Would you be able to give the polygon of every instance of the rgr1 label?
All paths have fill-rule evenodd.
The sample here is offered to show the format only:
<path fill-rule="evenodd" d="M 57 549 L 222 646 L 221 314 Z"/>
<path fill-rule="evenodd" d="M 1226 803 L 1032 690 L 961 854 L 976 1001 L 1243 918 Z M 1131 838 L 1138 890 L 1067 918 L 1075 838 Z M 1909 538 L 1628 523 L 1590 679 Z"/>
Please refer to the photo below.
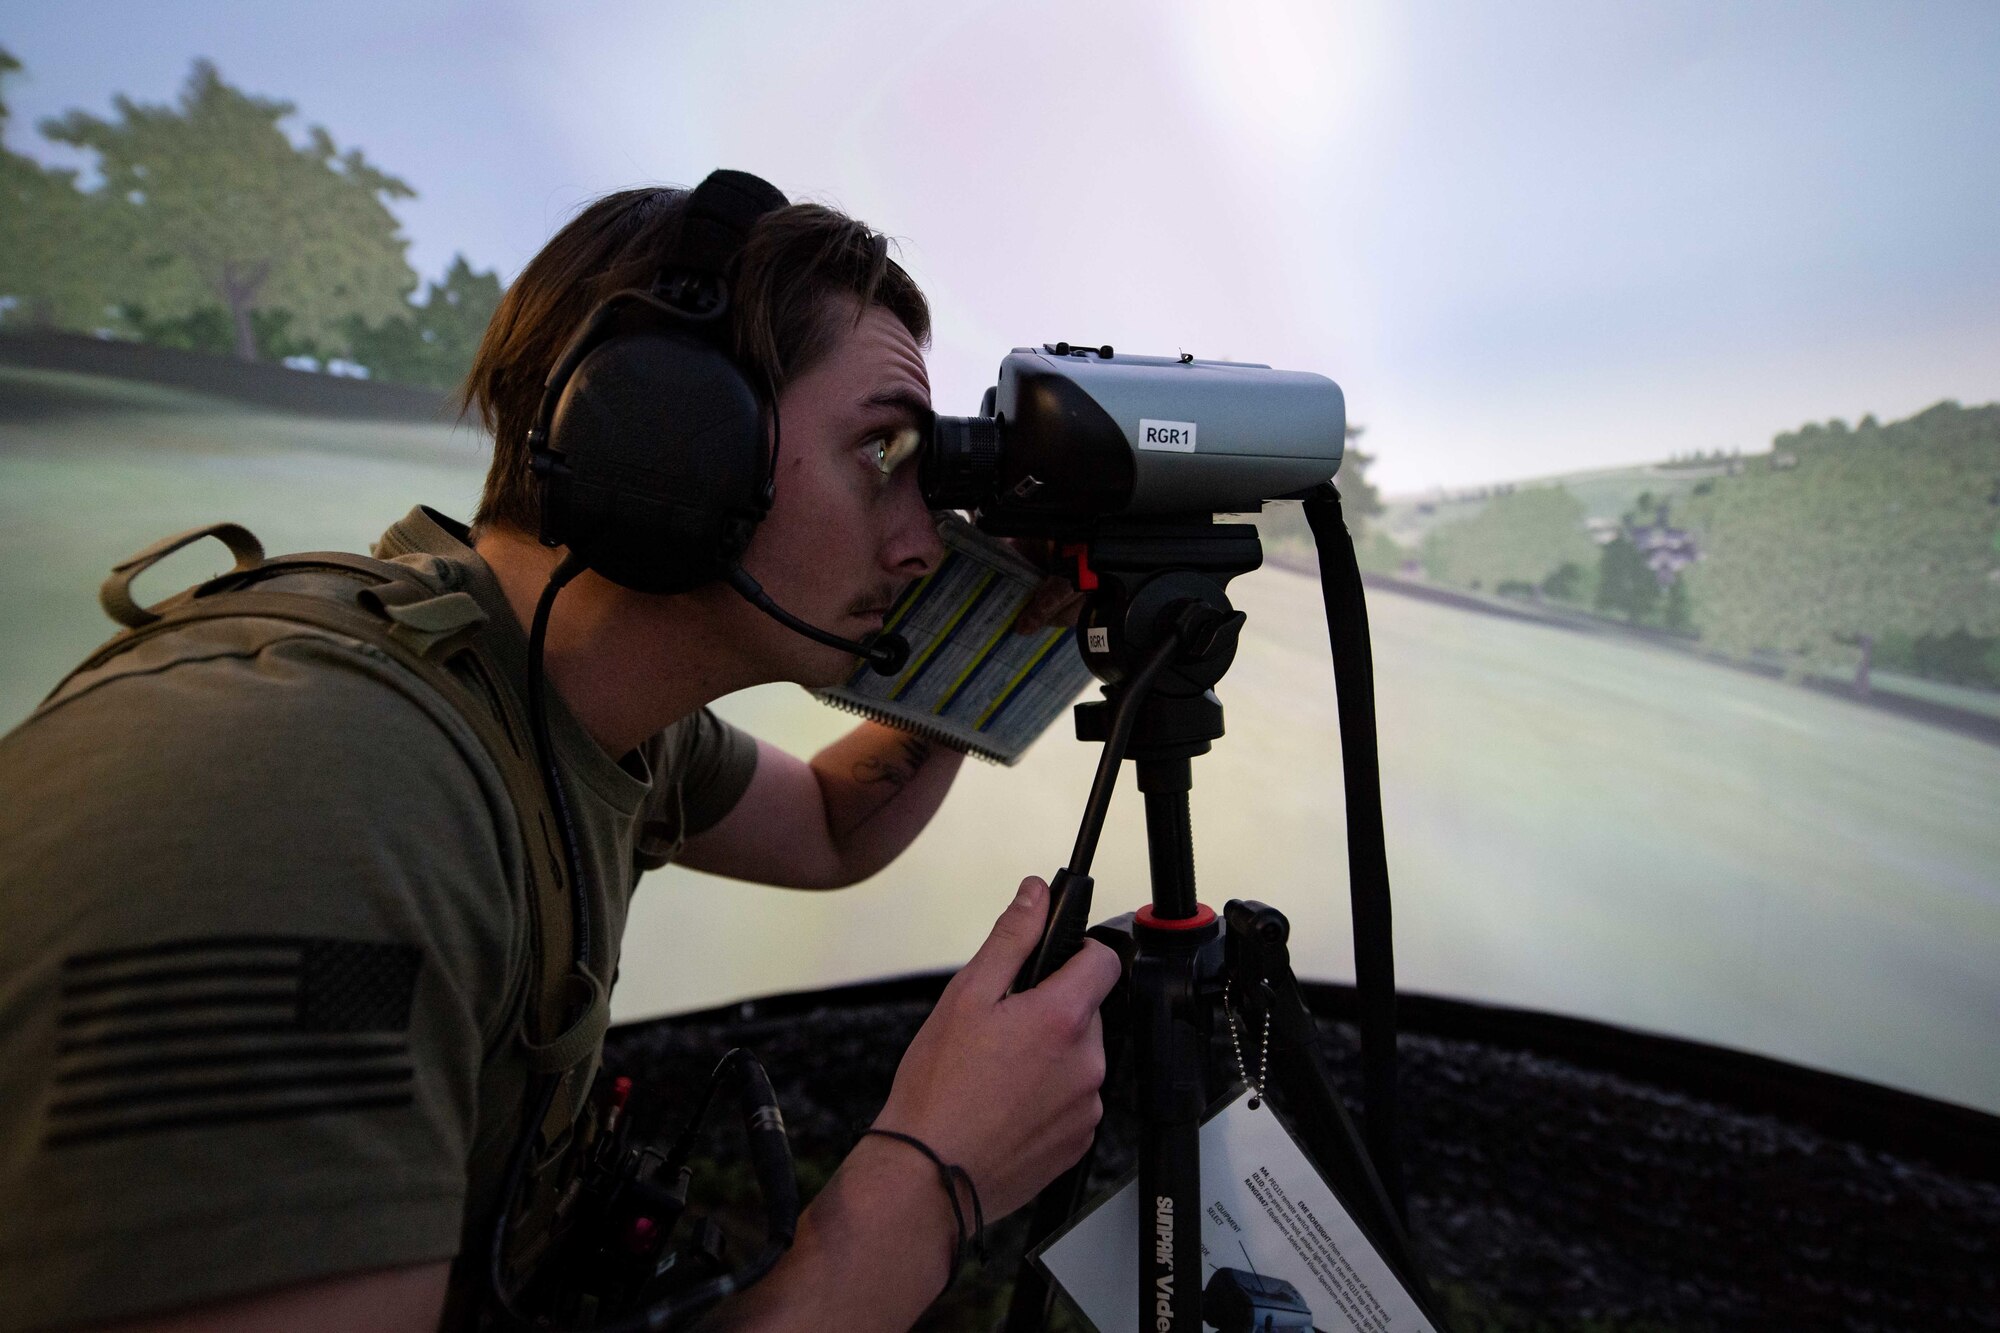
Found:
<path fill-rule="evenodd" d="M 1089 651 L 1097 653 L 1106 653 L 1110 652 L 1108 628 L 1103 627 L 1089 627 L 1086 631 L 1086 643 Z"/>
<path fill-rule="evenodd" d="M 1189 422 L 1142 419 L 1140 423 L 1139 447 L 1146 450 L 1191 453 L 1196 451 L 1196 423 Z"/>

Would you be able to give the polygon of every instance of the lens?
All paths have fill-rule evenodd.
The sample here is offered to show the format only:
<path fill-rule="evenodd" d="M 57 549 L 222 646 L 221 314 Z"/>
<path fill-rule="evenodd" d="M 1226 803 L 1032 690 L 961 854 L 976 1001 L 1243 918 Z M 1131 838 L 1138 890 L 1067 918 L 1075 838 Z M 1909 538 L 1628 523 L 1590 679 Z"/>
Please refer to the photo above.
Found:
<path fill-rule="evenodd" d="M 958 417 L 936 416 L 929 446 L 920 461 L 919 483 L 927 505 L 934 509 L 978 509 L 992 496 L 996 484 L 1001 451 L 998 421 L 990 416 Z"/>

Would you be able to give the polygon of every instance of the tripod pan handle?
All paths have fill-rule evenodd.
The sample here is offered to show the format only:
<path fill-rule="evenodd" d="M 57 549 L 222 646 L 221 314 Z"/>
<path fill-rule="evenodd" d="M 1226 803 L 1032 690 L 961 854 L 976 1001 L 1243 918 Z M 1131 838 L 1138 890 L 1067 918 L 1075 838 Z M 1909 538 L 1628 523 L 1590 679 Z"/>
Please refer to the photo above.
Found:
<path fill-rule="evenodd" d="M 1050 884 L 1051 907 L 1041 940 L 1016 976 L 1012 989 L 1016 993 L 1031 989 L 1058 969 L 1081 949 L 1086 933 L 1095 883 L 1090 875 L 1073 873 L 1066 867 L 1056 872 Z"/>

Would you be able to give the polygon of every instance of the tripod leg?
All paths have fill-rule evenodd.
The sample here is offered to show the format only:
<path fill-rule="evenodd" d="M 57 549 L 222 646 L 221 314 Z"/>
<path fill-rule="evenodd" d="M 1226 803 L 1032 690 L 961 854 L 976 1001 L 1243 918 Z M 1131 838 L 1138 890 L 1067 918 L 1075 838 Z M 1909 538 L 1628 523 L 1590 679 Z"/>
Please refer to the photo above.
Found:
<path fill-rule="evenodd" d="M 1206 1041 L 1195 998 L 1198 941 L 1184 938 L 1193 932 L 1177 932 L 1157 954 L 1151 950 L 1153 931 L 1140 927 L 1140 952 L 1133 969 L 1133 1036 L 1136 1060 L 1136 1100 L 1140 1126 L 1138 1178 L 1138 1293 L 1142 1327 L 1166 1333 L 1202 1333 L 1201 1192 L 1199 1130 L 1205 1099 Z"/>
<path fill-rule="evenodd" d="M 1272 1070 L 1276 1091 L 1310 1159 L 1319 1167 L 1358 1225 L 1438 1329 L 1446 1328 L 1410 1243 L 1400 1213 L 1337 1094 L 1318 1049 L 1318 1029 L 1290 963 L 1287 941 L 1290 927 L 1281 914 L 1258 902 L 1232 901 L 1225 906 L 1229 945 L 1228 969 L 1235 990 L 1245 998 L 1246 1018 L 1267 1017 L 1278 1038 L 1272 1044 Z"/>
<path fill-rule="evenodd" d="M 1162 1333 L 1202 1333 L 1200 1118 L 1205 1108 L 1209 1005 L 1201 994 L 1202 953 L 1220 934 L 1215 917 L 1196 897 L 1189 805 L 1191 769 L 1187 758 L 1140 758 L 1135 769 L 1145 803 L 1153 903 L 1135 918 L 1130 1018 L 1135 1055 L 1135 1097 L 1140 1129 L 1139 1170 L 1138 1293 L 1142 1327 Z"/>
<path fill-rule="evenodd" d="M 1277 1064 L 1277 1085 L 1306 1149 L 1350 1208 L 1356 1221 L 1423 1310 L 1435 1329 L 1449 1330 L 1407 1234 L 1402 1217 L 1337 1096 L 1316 1047 L 1317 1029 L 1293 975 L 1287 970 L 1272 979 L 1276 995 L 1272 1004 L 1273 1024 L 1297 1050 L 1284 1052 Z"/>
<path fill-rule="evenodd" d="M 1332 1086 L 1330 1076 L 1317 1050 L 1317 1028 L 1290 971 L 1270 978 L 1272 1021 L 1282 1041 L 1276 1044 L 1276 1084 L 1308 1150 L 1343 1199 L 1349 1200 L 1356 1219 L 1407 1283 L 1413 1279 L 1414 1264 L 1408 1262 L 1408 1242 L 1399 1216 L 1370 1156 L 1359 1148 L 1362 1141 Z"/>

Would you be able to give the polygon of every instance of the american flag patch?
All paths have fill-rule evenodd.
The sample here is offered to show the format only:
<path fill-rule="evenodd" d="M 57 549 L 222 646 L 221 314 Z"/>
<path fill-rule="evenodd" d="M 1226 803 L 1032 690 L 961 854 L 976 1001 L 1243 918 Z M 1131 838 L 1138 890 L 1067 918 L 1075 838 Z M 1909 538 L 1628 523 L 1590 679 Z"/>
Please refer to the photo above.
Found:
<path fill-rule="evenodd" d="M 56 1069 L 44 1143 L 51 1148 L 195 1127 L 407 1106 L 414 1098 L 408 1032 L 421 951 L 410 945 L 271 935 L 238 935 L 176 940 L 79 954 L 66 959 L 61 970 Z"/>

